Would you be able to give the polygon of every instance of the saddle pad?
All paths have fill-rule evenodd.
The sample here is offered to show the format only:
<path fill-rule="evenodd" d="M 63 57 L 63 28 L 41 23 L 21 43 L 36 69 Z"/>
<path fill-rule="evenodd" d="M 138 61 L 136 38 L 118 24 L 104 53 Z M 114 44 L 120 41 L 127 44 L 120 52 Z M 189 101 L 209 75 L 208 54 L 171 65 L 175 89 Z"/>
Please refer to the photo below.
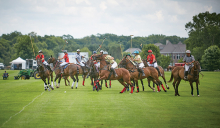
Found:
<path fill-rule="evenodd" d="M 64 69 L 66 69 L 68 65 L 68 64 L 64 66 Z"/>

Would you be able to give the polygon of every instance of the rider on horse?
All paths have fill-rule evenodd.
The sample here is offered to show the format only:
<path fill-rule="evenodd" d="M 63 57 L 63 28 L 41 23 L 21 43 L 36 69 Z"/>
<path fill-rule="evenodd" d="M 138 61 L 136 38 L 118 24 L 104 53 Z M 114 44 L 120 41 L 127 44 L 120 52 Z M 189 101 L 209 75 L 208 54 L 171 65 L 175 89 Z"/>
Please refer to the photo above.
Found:
<path fill-rule="evenodd" d="M 184 69 L 185 67 L 184 75 L 184 79 L 187 80 L 187 77 L 189 68 L 193 66 L 193 63 L 195 60 L 193 55 L 191 55 L 191 51 L 189 50 L 187 50 L 186 53 L 185 57 L 183 59 L 184 64 L 185 62 Z"/>
<path fill-rule="evenodd" d="M 144 75 L 145 77 L 145 74 L 143 70 L 144 66 L 144 64 L 142 60 L 140 54 L 139 56 L 139 51 L 137 50 L 134 51 L 135 57 L 135 58 L 131 60 L 134 61 L 137 65 L 139 70 L 141 71 L 143 77 Z"/>
<path fill-rule="evenodd" d="M 36 56 L 36 60 L 39 59 L 41 59 L 43 64 L 44 64 L 49 71 L 52 71 L 48 63 L 46 63 L 48 62 L 44 60 L 44 57 L 43 52 L 44 51 L 40 50 L 38 55 Z M 38 71 L 38 66 L 37 69 Z"/>
<path fill-rule="evenodd" d="M 148 50 L 148 54 L 149 54 L 147 57 L 148 65 L 153 67 L 156 68 L 156 69 L 158 72 L 161 77 L 163 75 L 161 74 L 157 64 L 157 62 L 154 54 L 152 54 L 152 50 Z"/>
<path fill-rule="evenodd" d="M 96 67 L 96 68 L 98 72 L 98 68 L 100 67 L 100 62 L 99 62 L 96 60 L 94 60 L 92 59 L 93 55 L 96 55 L 98 53 L 95 51 L 93 51 L 93 54 L 90 58 L 92 60 L 93 60 L 93 62 Z"/>
<path fill-rule="evenodd" d="M 69 59 L 68 54 L 66 50 L 64 50 L 64 54 L 66 54 L 62 57 L 64 58 L 59 58 L 59 60 L 65 59 L 64 60 L 66 61 L 60 64 L 61 70 L 61 75 L 64 71 L 64 69 L 63 69 L 65 65 L 69 64 Z"/>
<path fill-rule="evenodd" d="M 104 52 L 103 53 L 104 57 L 105 55 L 105 60 L 111 64 L 111 66 L 110 70 L 113 71 L 113 72 L 116 78 L 117 76 L 118 78 L 118 76 L 115 71 L 116 66 L 117 68 L 117 64 L 114 60 L 114 57 L 113 57 L 107 54 L 109 53 L 106 51 Z"/>
<path fill-rule="evenodd" d="M 80 49 L 77 49 L 77 53 L 75 58 L 76 60 L 76 64 L 81 66 L 81 67 L 83 71 L 83 75 L 85 72 L 85 65 L 82 61 L 82 58 L 86 58 L 85 57 L 80 55 Z"/>

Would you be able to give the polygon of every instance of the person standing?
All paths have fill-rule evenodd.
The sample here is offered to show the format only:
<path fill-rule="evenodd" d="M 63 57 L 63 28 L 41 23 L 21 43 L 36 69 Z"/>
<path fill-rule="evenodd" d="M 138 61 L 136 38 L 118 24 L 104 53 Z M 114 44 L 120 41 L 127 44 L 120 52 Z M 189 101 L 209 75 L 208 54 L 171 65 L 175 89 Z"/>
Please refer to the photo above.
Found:
<path fill-rule="evenodd" d="M 163 75 L 161 74 L 157 64 L 156 58 L 154 54 L 152 54 L 152 50 L 148 50 L 148 54 L 149 54 L 147 57 L 148 65 L 154 67 L 158 72 L 161 77 Z"/>
<path fill-rule="evenodd" d="M 131 60 L 134 61 L 138 66 L 138 68 L 141 72 L 143 77 L 144 75 L 145 77 L 145 74 L 143 70 L 144 66 L 144 64 L 142 60 L 140 54 L 139 56 L 139 52 L 138 50 L 134 51 L 135 57 L 135 58 Z"/>
<path fill-rule="evenodd" d="M 184 64 L 185 62 L 184 69 L 185 67 L 184 76 L 184 80 L 187 80 L 187 76 L 188 74 L 189 68 L 193 66 L 193 63 L 195 60 L 193 55 L 191 55 L 191 51 L 190 50 L 186 50 L 186 54 L 184 58 L 183 59 Z"/>
<path fill-rule="evenodd" d="M 37 53 L 40 53 L 36 56 L 36 60 L 39 59 L 41 59 L 42 62 L 46 67 L 49 71 L 52 71 L 48 63 L 47 64 L 47 60 L 46 62 L 44 58 L 43 51 L 41 50 Z M 38 66 L 37 69 L 38 71 Z"/>
<path fill-rule="evenodd" d="M 64 62 L 60 64 L 61 70 L 61 75 L 64 71 L 64 66 L 68 64 L 69 64 L 69 57 L 67 51 L 65 49 L 63 58 L 59 58 L 59 60 L 65 59 L 64 60 Z"/>

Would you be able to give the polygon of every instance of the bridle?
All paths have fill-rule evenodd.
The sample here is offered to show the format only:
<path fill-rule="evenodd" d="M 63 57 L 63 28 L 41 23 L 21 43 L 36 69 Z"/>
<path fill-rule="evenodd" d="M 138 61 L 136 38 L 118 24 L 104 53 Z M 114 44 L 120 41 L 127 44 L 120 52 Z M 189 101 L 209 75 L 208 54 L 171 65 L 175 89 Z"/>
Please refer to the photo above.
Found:
<path fill-rule="evenodd" d="M 133 67 L 128 69 L 130 73 L 131 72 L 136 72 L 133 70 L 137 69 L 133 63 L 132 63 L 130 59 L 128 59 L 127 56 L 123 58 L 125 58 L 125 61 L 124 59 L 119 63 L 124 63 L 122 64 L 118 64 L 123 66 L 121 67 L 126 67 L 126 64 L 127 66 L 130 62 L 133 66 Z M 127 63 L 126 58 L 128 61 Z"/>

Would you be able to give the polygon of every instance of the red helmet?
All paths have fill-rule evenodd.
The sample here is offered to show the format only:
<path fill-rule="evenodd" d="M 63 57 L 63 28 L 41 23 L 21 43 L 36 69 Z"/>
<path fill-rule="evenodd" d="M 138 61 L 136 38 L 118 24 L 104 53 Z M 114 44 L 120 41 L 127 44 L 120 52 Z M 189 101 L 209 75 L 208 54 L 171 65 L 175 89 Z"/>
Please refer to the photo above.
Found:
<path fill-rule="evenodd" d="M 152 50 L 148 50 L 148 53 L 152 53 Z"/>

